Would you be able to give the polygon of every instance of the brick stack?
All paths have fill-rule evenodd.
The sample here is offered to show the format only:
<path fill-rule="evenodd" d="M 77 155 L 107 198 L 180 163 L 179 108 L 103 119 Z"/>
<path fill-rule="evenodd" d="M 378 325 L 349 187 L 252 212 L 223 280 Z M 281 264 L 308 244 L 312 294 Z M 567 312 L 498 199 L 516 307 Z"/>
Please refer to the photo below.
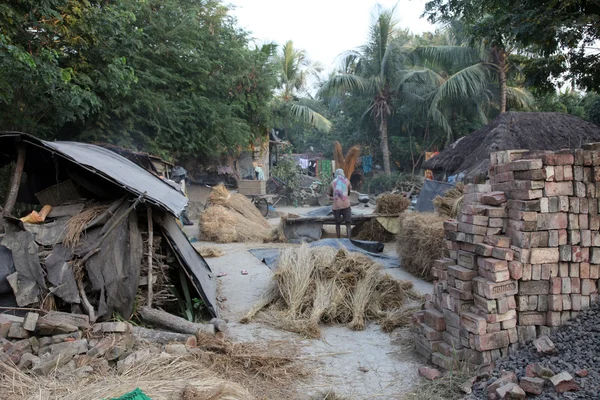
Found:
<path fill-rule="evenodd" d="M 436 280 L 433 294 L 415 321 L 420 332 L 417 350 L 437 365 L 448 369 L 463 366 L 487 364 L 507 355 L 521 343 L 531 340 L 566 322 L 598 299 L 597 281 L 600 273 L 600 217 L 598 213 L 600 192 L 600 150 L 588 145 L 584 150 L 557 152 L 531 153 L 522 150 L 500 152 L 491 154 L 490 185 L 468 185 L 460 213 L 456 220 L 447 221 L 444 226 L 447 240 L 445 258 L 437 261 L 432 272 Z"/>

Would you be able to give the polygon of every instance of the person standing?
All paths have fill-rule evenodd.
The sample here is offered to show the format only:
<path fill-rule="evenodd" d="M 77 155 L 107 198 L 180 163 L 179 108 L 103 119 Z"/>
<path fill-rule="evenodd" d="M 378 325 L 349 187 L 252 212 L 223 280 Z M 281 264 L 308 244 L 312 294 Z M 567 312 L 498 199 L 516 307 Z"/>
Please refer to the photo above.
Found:
<path fill-rule="evenodd" d="M 262 164 L 254 162 L 253 164 L 254 168 L 254 175 L 256 180 L 265 180 L 265 176 L 264 171 L 262 167 Z"/>
<path fill-rule="evenodd" d="M 349 180 L 345 176 L 343 169 L 337 169 L 335 172 L 335 178 L 332 182 L 329 189 L 329 195 L 333 197 L 333 204 L 332 208 L 336 224 L 336 234 L 339 239 L 341 236 L 341 224 L 343 219 L 346 226 L 348 239 L 351 239 L 351 206 L 349 196 L 351 189 L 351 185 Z"/>

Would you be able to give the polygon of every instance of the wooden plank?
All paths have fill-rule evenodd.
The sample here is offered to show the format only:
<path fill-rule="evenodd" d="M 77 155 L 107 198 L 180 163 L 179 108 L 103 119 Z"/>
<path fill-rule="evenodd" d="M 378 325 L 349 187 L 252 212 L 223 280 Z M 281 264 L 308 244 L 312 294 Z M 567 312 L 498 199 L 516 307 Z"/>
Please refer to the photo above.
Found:
<path fill-rule="evenodd" d="M 287 223 L 289 224 L 305 222 L 322 222 L 326 224 L 332 222 L 330 223 L 335 223 L 335 219 L 333 215 L 329 216 L 325 216 L 313 217 L 308 216 L 296 218 L 287 219 Z M 364 222 L 370 220 L 374 218 L 394 218 L 399 217 L 400 214 L 364 214 L 360 215 L 352 215 L 352 223 L 360 222 Z"/>

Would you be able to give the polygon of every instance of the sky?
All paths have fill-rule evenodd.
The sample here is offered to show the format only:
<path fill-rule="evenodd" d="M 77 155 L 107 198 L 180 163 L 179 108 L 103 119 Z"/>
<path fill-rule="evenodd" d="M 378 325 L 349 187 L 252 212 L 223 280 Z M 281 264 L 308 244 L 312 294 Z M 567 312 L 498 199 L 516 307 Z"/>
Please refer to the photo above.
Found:
<path fill-rule="evenodd" d="M 392 8 L 397 2 L 396 15 L 400 27 L 407 28 L 415 34 L 435 30 L 434 26 L 428 23 L 425 18 L 420 18 L 427 0 L 302 0 L 298 1 L 282 0 L 230 0 L 225 2 L 237 7 L 232 13 L 238 20 L 240 26 L 251 32 L 253 37 L 259 42 L 274 42 L 281 44 L 292 39 L 296 48 L 305 50 L 312 61 L 319 61 L 327 70 L 331 69 L 337 56 L 347 50 L 353 49 L 365 43 L 374 6 L 379 3 L 385 8 Z"/>

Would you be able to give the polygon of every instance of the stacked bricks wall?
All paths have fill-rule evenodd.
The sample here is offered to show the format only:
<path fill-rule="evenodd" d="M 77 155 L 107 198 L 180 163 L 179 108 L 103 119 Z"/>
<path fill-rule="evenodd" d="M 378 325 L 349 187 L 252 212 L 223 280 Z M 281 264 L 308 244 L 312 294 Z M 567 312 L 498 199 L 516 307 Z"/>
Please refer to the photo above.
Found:
<path fill-rule="evenodd" d="M 460 212 L 456 219 L 444 222 L 446 236 L 444 258 L 437 261 L 433 269 L 434 291 L 427 299 L 424 310 L 416 314 L 417 350 L 435 364 L 446 369 L 487 365 L 507 356 L 524 343 L 550 332 L 598 300 L 598 280 L 600 276 L 600 144 L 589 144 L 582 149 L 553 152 L 532 152 L 516 150 L 491 153 L 490 182 L 484 185 L 468 185 Z"/>

